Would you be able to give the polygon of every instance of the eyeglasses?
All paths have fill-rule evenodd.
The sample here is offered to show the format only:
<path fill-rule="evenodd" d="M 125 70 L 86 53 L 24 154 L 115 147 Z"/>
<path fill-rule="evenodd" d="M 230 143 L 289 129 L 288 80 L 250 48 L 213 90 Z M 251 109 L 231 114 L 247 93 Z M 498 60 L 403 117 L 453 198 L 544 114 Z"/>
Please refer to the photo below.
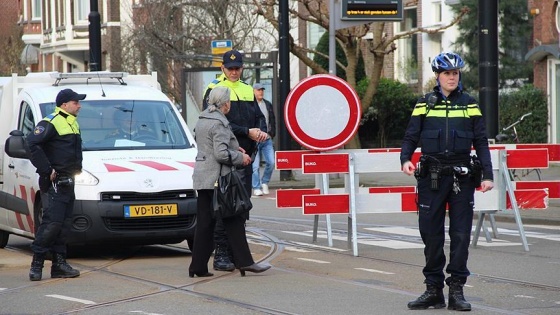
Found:
<path fill-rule="evenodd" d="M 226 69 L 229 71 L 238 71 L 242 68 L 238 67 L 231 67 Z"/>

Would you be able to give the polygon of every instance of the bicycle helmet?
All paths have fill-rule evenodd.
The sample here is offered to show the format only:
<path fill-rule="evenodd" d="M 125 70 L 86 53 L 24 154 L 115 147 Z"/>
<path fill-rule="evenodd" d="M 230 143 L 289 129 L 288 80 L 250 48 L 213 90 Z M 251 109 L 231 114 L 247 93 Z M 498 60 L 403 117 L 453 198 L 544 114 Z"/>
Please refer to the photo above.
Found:
<path fill-rule="evenodd" d="M 451 70 L 463 68 L 465 64 L 462 58 L 458 54 L 450 52 L 443 52 L 436 56 L 432 61 L 431 65 L 433 72 L 438 73 Z"/>

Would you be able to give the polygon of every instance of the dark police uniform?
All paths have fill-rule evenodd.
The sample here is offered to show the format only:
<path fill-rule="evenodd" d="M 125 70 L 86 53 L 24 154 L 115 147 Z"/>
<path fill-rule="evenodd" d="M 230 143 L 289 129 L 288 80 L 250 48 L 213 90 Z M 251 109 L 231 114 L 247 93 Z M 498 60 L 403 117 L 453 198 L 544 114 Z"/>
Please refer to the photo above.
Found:
<path fill-rule="evenodd" d="M 71 217 L 75 200 L 74 185 L 74 176 L 82 171 L 82 141 L 76 117 L 64 111 L 61 107 L 56 107 L 55 112 L 49 115 L 39 122 L 32 133 L 27 136 L 27 142 L 31 161 L 36 168 L 39 175 L 39 183 L 43 198 L 48 197 L 47 202 L 43 201 L 44 209 L 42 219 L 31 247 L 34 253 L 34 263 L 36 255 L 41 264 L 41 270 L 45 254 L 49 252 L 53 252 L 53 267 L 51 271 L 51 276 L 59 275 L 63 277 L 80 275 L 77 271 L 66 274 L 67 270 L 74 270 L 65 263 L 67 234 L 71 226 Z M 65 269 L 61 271 L 54 266 L 56 261 L 71 269 Z M 50 179 L 50 175 L 53 169 L 57 172 L 57 176 L 53 183 Z"/>
<path fill-rule="evenodd" d="M 443 289 L 444 281 L 448 284 L 455 281 L 463 285 L 470 273 L 467 267 L 468 251 L 472 226 L 474 201 L 475 179 L 468 175 L 472 172 L 471 157 L 471 145 L 475 148 L 482 167 L 482 180 L 493 180 L 492 167 L 484 121 L 480 109 L 473 98 L 459 89 L 454 90 L 446 99 L 439 91 L 439 87 L 435 87 L 433 92 L 426 95 L 417 102 L 403 140 L 400 159 L 402 164 L 411 160 L 412 155 L 420 141 L 423 160 L 418 176 L 418 206 L 420 234 L 425 245 L 426 264 L 423 270 L 426 284 L 430 284 Z M 451 242 L 450 257 L 446 272 L 451 275 L 446 280 L 443 271 L 446 261 L 444 250 L 444 225 L 446 206 L 448 206 L 450 219 L 449 234 Z M 453 167 L 466 167 L 470 172 L 464 176 Z"/>

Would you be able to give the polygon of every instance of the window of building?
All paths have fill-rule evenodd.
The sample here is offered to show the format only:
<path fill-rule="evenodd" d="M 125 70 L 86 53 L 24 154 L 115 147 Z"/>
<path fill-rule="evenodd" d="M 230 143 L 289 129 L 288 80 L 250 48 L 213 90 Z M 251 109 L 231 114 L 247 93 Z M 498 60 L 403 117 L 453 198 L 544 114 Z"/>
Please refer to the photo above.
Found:
<path fill-rule="evenodd" d="M 442 20 L 442 8 L 441 1 L 439 0 L 432 2 L 432 6 L 433 22 L 436 23 L 440 23 Z"/>
<path fill-rule="evenodd" d="M 396 55 L 396 77 L 399 81 L 413 83 L 418 81 L 418 36 L 414 34 L 405 37 L 398 40 Z M 417 28 L 417 7 L 409 7 L 404 9 L 403 15 L 403 19 L 400 23 L 396 23 L 396 34 L 402 34 Z"/>
<path fill-rule="evenodd" d="M 74 14 L 75 20 L 74 24 L 85 24 L 89 23 L 88 21 L 88 17 L 90 10 L 90 0 L 75 0 Z"/>
<path fill-rule="evenodd" d="M 32 0 L 32 20 L 40 20 L 42 15 L 42 0 Z"/>

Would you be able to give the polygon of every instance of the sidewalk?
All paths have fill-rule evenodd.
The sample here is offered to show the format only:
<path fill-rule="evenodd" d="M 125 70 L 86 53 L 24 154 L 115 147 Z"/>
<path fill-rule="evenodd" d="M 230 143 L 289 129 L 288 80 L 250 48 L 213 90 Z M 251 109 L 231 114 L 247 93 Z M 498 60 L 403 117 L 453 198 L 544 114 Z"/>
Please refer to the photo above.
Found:
<path fill-rule="evenodd" d="M 532 210 L 530 209 L 520 210 L 523 224 L 544 225 L 560 225 L 560 199 L 549 199 L 548 208 L 543 210 Z M 371 173 L 367 174 L 360 174 L 360 185 L 365 187 L 386 186 L 415 186 L 416 182 L 414 178 L 405 175 L 401 173 Z M 292 171 L 293 180 L 283 181 L 280 180 L 280 171 L 275 170 L 269 185 L 270 189 L 311 188 L 315 187 L 315 175 L 302 174 L 300 170 Z M 560 164 L 551 164 L 549 168 L 542 170 L 542 180 L 560 180 Z M 512 210 L 496 212 L 495 217 L 496 221 L 507 222 L 515 222 L 514 214 Z M 338 187 L 344 187 L 344 175 L 334 174 L 329 176 L 329 185 L 331 188 Z"/>

